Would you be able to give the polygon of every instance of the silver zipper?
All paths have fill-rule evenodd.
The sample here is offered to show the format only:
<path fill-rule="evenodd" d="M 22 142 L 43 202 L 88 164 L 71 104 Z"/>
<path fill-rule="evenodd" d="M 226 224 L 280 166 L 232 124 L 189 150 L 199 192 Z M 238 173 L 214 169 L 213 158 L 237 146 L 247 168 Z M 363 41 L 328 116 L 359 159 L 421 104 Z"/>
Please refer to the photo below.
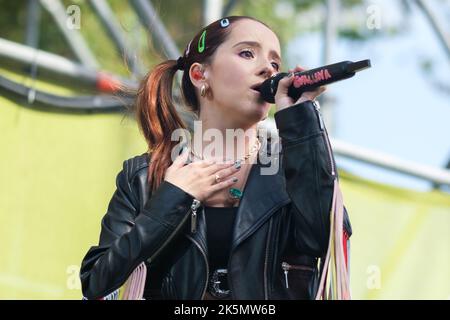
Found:
<path fill-rule="evenodd" d="M 324 138 L 325 140 L 328 153 L 329 161 L 331 169 L 331 173 L 334 177 L 335 175 L 335 171 L 334 162 L 332 157 L 331 146 L 330 141 L 329 143 L 328 133 L 325 127 L 322 115 L 321 116 L 320 108 L 319 104 L 315 101 L 312 101 L 313 104 L 316 110 L 317 115 L 318 115 L 320 127 L 323 133 Z"/>
<path fill-rule="evenodd" d="M 201 204 L 200 200 L 194 199 L 191 206 L 191 233 L 196 233 L 197 229 L 197 210 Z"/>
<path fill-rule="evenodd" d="M 297 270 L 310 271 L 314 271 L 314 269 L 310 267 L 297 265 L 292 265 L 286 262 L 282 262 L 282 268 L 284 271 L 286 288 L 289 288 L 288 281 L 288 272 L 291 270 Z"/>
<path fill-rule="evenodd" d="M 272 218 L 269 223 L 269 228 L 266 246 L 265 258 L 264 267 L 264 284 L 265 300 L 268 300 L 268 286 L 267 281 L 268 283 L 267 274 L 268 263 L 269 247 L 270 238 L 272 227 Z"/>
<path fill-rule="evenodd" d="M 320 106 L 316 101 L 312 101 L 313 104 L 317 112 L 317 113 L 319 120 L 320 129 L 323 131 L 325 128 L 324 122 L 320 111 Z"/>
<path fill-rule="evenodd" d="M 335 168 L 333 159 L 332 155 L 331 146 L 328 136 L 328 132 L 326 131 L 325 130 L 326 134 L 324 132 L 325 141 L 326 139 L 326 144 L 328 152 L 329 159 L 331 167 L 331 173 L 334 177 L 335 175 Z"/>

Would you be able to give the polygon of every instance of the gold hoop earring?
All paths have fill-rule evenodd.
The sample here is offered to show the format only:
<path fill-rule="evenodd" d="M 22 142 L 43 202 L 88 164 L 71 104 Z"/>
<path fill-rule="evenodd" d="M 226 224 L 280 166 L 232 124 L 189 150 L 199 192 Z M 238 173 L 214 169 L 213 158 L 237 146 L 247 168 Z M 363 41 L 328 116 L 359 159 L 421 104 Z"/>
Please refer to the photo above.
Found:
<path fill-rule="evenodd" d="M 202 97 L 205 97 L 206 95 L 207 88 L 205 84 L 203 84 L 201 88 L 200 93 Z"/>

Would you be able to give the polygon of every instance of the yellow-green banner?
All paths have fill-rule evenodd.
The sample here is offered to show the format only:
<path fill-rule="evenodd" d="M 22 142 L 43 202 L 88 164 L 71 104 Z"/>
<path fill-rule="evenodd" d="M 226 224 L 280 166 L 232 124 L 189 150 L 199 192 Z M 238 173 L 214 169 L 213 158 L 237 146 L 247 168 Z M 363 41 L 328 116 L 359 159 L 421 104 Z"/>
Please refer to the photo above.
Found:
<path fill-rule="evenodd" d="M 115 188 L 115 178 L 124 160 L 145 151 L 145 144 L 134 122 L 116 114 L 77 115 L 39 111 L 27 108 L 23 101 L 12 102 L 14 97 L 0 98 L 0 148 L 1 152 L 0 179 L 0 299 L 81 299 L 81 293 L 78 275 L 81 260 L 90 246 L 97 243 L 100 229 L 100 222 Z M 400 189 L 364 180 L 341 172 L 341 180 L 345 203 L 350 215 L 354 233 L 351 244 L 351 285 L 354 299 L 448 299 L 450 295 L 450 196 L 437 191 L 423 193 Z"/>

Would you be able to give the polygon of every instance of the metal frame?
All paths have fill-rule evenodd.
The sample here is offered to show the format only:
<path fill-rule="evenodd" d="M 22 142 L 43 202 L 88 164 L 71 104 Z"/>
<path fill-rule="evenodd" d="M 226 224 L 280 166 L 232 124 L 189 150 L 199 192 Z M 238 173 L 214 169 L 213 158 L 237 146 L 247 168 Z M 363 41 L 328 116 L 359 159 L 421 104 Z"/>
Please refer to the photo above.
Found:
<path fill-rule="evenodd" d="M 437 185 L 445 185 L 450 186 L 450 170 L 442 169 L 431 166 L 420 164 L 410 161 L 401 159 L 397 157 L 384 153 L 348 143 L 338 139 L 330 139 L 334 152 L 338 155 L 348 158 L 360 161 L 364 163 L 375 165 L 382 168 L 412 176 L 432 182 Z"/>
<path fill-rule="evenodd" d="M 78 82 L 82 82 L 93 85 L 97 84 L 99 78 L 105 74 L 98 70 L 80 64 L 56 54 L 32 48 L 28 46 L 4 39 L 0 37 L 0 57 L 6 58 L 27 65 L 34 65 L 39 68 L 58 75 L 68 77 Z M 111 75 L 111 78 L 124 85 L 132 89 L 137 89 L 137 83 L 118 76 Z"/>
<path fill-rule="evenodd" d="M 387 169 L 430 181 L 437 185 L 443 185 L 450 186 L 450 170 L 437 168 L 399 159 L 390 155 L 353 145 L 337 139 L 332 139 L 334 152 L 338 155 Z M 165 56 L 171 59 L 176 59 L 180 56 L 180 52 L 149 0 L 130 0 L 142 24 L 153 34 L 160 45 Z M 38 56 L 33 49 L 22 48 L 14 53 L 17 59 L 29 61 L 34 58 L 37 64 L 46 64 L 48 68 L 58 73 L 70 74 L 72 77 L 85 78 L 88 82 L 95 78 L 95 68 L 86 68 L 64 58 L 40 51 Z M 69 37 L 56 12 L 61 13 L 62 4 L 57 0 L 41 0 L 40 3 L 51 12 L 60 28 L 74 51 L 83 63 L 87 65 L 96 65 L 95 59 L 90 57 L 90 52 L 82 39 L 80 35 L 75 32 Z M 422 0 L 416 0 L 416 4 L 424 11 L 448 53 L 450 52 L 450 46 L 441 28 L 429 9 Z M 105 27 L 109 30 L 109 34 L 121 52 L 126 52 L 122 35 L 116 29 L 114 22 L 104 23 Z M 330 30 L 324 33 L 324 59 L 330 56 L 330 45 L 333 35 Z M 328 18 L 332 19 L 338 4 L 338 0 L 328 0 Z M 10 41 L 0 39 L 0 54 L 8 55 L 6 48 L 13 45 Z M 222 12 L 228 14 L 238 1 L 229 0 Z M 100 14 L 104 19 L 113 12 Z M 331 29 L 332 23 L 327 22 L 326 30 Z M 103 1 L 96 8 L 103 5 L 108 5 Z M 35 54 L 31 56 L 29 50 L 33 50 Z M 215 0 L 204 0 L 207 2 Z M 14 44 L 17 48 L 18 44 Z"/>
<path fill-rule="evenodd" d="M 152 33 L 163 50 L 163 54 L 169 59 L 178 59 L 181 53 L 176 44 L 168 32 L 163 23 L 160 19 L 158 14 L 151 3 L 151 1 L 143 0 L 131 0 L 130 3 L 133 7 L 139 18 L 142 24 L 143 24 L 147 31 Z"/>
<path fill-rule="evenodd" d="M 61 31 L 72 50 L 83 65 L 94 68 L 98 68 L 98 63 L 96 60 L 94 55 L 89 48 L 87 44 L 78 30 L 68 30 L 66 23 L 66 19 L 67 15 L 64 6 L 60 0 L 40 0 L 40 4 L 48 11 L 53 18 L 60 31 Z"/>
<path fill-rule="evenodd" d="M 450 58 L 450 34 L 445 32 L 443 26 L 439 22 L 437 18 L 429 6 L 429 4 L 422 0 L 415 0 L 416 5 L 418 6 L 420 10 L 424 13 L 436 35 L 439 41 L 442 45 L 448 57 Z"/>
<path fill-rule="evenodd" d="M 115 45 L 117 50 L 119 54 L 124 56 L 127 64 L 130 68 L 133 74 L 137 76 L 143 74 L 143 69 L 138 60 L 135 51 L 127 45 L 126 36 L 121 27 L 114 13 L 106 0 L 89 0 L 89 4 L 97 16 Z"/>
<path fill-rule="evenodd" d="M 349 143 L 339 139 L 334 138 L 330 138 L 334 154 L 340 156 L 358 161 L 392 171 L 408 175 L 432 182 L 434 187 L 445 186 L 443 185 L 450 186 L 450 170 L 438 168 L 431 166 L 416 163 L 416 162 L 401 159 L 383 152 L 376 151 Z M 259 124 L 263 129 L 270 132 L 270 136 L 274 137 L 278 136 L 278 133 L 274 119 L 269 119 L 269 118 Z"/>

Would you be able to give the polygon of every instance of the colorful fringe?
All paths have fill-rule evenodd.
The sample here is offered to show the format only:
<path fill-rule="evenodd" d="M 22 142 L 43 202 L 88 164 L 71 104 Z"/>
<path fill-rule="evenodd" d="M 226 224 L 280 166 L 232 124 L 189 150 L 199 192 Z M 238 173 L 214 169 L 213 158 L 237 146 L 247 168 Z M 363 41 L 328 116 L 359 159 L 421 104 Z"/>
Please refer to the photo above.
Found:
<path fill-rule="evenodd" d="M 143 300 L 143 295 L 146 281 L 147 271 L 146 265 L 143 261 L 133 272 L 126 282 L 124 286 L 124 291 L 123 295 L 118 299 L 122 300 Z"/>
<path fill-rule="evenodd" d="M 349 268 L 349 258 L 350 246 L 349 235 L 343 229 L 344 207 L 342 194 L 336 177 L 334 183 L 332 206 L 330 216 L 330 233 L 328 249 L 323 266 L 319 286 L 315 300 L 347 300 L 351 299 L 350 289 Z"/>
<path fill-rule="evenodd" d="M 143 295 L 146 281 L 147 271 L 146 265 L 143 261 L 133 272 L 125 283 L 122 287 L 105 296 L 98 300 L 144 300 Z M 88 300 L 87 298 L 83 297 L 83 300 Z"/>

